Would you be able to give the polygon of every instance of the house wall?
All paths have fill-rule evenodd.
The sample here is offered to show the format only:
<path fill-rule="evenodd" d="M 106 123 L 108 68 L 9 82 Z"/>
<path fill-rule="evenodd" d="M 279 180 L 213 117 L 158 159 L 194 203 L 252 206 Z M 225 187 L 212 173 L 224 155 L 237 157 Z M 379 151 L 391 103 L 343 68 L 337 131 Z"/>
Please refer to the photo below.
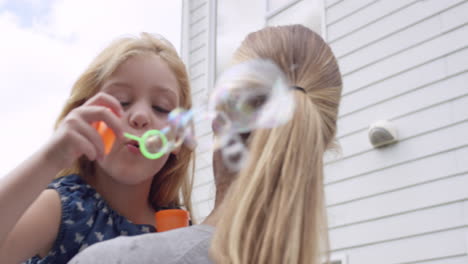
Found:
<path fill-rule="evenodd" d="M 342 149 L 341 155 L 329 155 L 326 160 L 325 172 L 331 242 L 334 254 L 346 254 L 349 264 L 384 263 L 467 263 L 468 213 L 468 1 L 452 0 L 441 1 L 437 0 L 415 1 L 403 0 L 381 1 L 361 0 L 326 0 L 326 22 L 327 40 L 338 59 L 344 82 L 344 88 L 338 123 L 338 139 Z M 388 119 L 396 125 L 401 140 L 396 144 L 382 149 L 372 149 L 367 136 L 367 127 L 378 119 Z"/>
<path fill-rule="evenodd" d="M 468 14 L 468 0 L 325 0 L 317 2 L 296 1 L 280 10 L 264 10 L 265 25 L 292 23 L 302 23 L 321 33 L 330 45 L 338 60 L 344 81 L 343 94 L 338 123 L 338 140 L 341 146 L 341 154 L 328 153 L 325 162 L 326 190 L 332 252 L 333 257 L 341 257 L 346 264 L 424 263 L 439 264 L 468 263 Z M 206 90 L 214 83 L 216 48 L 216 1 L 201 0 L 191 1 L 185 0 L 185 39 L 183 49 L 190 74 L 195 105 L 206 103 Z M 196 120 L 198 142 L 194 199 L 197 219 L 202 220 L 213 207 L 214 188 L 211 166 L 211 139 L 210 124 L 203 120 Z M 379 149 L 373 149 L 368 140 L 367 129 L 370 124 L 381 119 L 391 120 L 397 128 L 400 140 L 397 144 Z"/>

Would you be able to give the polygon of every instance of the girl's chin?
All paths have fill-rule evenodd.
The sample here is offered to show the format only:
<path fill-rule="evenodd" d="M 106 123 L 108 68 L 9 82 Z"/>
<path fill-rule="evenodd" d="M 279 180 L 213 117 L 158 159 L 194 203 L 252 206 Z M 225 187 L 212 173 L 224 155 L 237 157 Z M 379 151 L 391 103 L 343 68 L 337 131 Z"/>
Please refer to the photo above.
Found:
<path fill-rule="evenodd" d="M 140 175 L 134 174 L 113 174 L 115 175 L 111 176 L 115 181 L 121 184 L 128 185 L 139 185 L 147 182 L 151 183 L 153 177 L 152 175 L 147 177 L 142 177 L 140 173 Z"/>
<path fill-rule="evenodd" d="M 98 169 L 103 173 L 113 179 L 113 181 L 117 182 L 121 184 L 130 185 L 137 185 L 146 182 L 151 182 L 153 177 L 157 173 L 152 173 L 144 172 L 141 165 L 140 167 L 136 166 L 122 164 L 121 162 L 113 161 L 109 159 L 107 160 L 106 159 L 97 162 Z M 116 167 L 115 164 L 119 164 Z"/>
<path fill-rule="evenodd" d="M 151 182 L 154 176 L 161 170 L 168 159 L 169 155 L 160 158 L 156 160 L 150 160 L 141 156 L 135 160 L 133 159 L 137 157 L 135 154 L 129 152 L 125 153 L 119 152 L 111 152 L 110 154 L 105 156 L 102 160 L 98 160 L 97 164 L 104 172 L 112 177 L 117 182 L 128 185 L 135 185 L 150 181 Z"/>

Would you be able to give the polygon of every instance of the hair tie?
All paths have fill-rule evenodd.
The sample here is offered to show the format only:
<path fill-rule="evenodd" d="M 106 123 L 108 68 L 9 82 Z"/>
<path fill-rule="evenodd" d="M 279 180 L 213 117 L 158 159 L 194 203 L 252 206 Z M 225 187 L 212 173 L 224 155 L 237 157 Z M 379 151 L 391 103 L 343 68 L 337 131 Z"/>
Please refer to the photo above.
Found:
<path fill-rule="evenodd" d="M 301 87 L 297 86 L 293 86 L 292 88 L 299 90 L 304 93 L 306 93 L 305 89 Z"/>

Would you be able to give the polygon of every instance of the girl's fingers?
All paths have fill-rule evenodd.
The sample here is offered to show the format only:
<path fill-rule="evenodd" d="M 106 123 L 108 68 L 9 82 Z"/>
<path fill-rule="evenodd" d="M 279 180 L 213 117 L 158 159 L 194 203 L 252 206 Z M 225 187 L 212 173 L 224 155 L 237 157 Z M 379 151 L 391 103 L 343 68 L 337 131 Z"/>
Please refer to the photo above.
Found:
<path fill-rule="evenodd" d="M 96 122 L 103 121 L 115 134 L 117 138 L 123 137 L 123 133 L 122 122 L 120 118 L 123 114 L 123 110 L 118 100 L 109 94 L 99 93 L 89 99 L 85 104 L 72 110 L 63 121 L 61 125 L 64 137 L 64 141 L 62 146 L 67 148 L 74 155 L 79 155 L 75 158 L 85 154 L 90 160 L 94 160 L 103 157 L 105 152 L 103 139 L 96 129 L 93 125 Z"/>
<path fill-rule="evenodd" d="M 118 117 L 113 113 L 106 107 L 94 105 L 87 105 L 89 106 L 84 106 L 76 109 L 75 114 L 81 117 L 76 119 L 82 118 L 86 123 L 91 124 L 95 122 L 101 121 L 105 122 L 107 126 L 113 130 L 117 137 L 121 137 L 123 134 L 122 122 L 119 117 Z"/>
<path fill-rule="evenodd" d="M 74 128 L 75 132 L 76 132 L 86 139 L 94 148 L 97 156 L 96 158 L 100 157 L 104 157 L 104 144 L 99 134 L 96 129 L 83 120 L 78 120 L 80 121 L 76 122 L 76 127 Z"/>
<path fill-rule="evenodd" d="M 106 107 L 94 105 L 84 105 L 75 109 L 71 112 L 69 114 L 62 124 L 67 132 L 80 134 L 94 149 L 93 153 L 97 156 L 92 158 L 104 157 L 104 153 L 105 153 L 103 140 L 97 130 L 93 125 L 95 122 L 102 121 L 115 133 L 116 137 L 123 137 L 122 121 Z M 76 145 L 75 148 L 80 149 L 80 145 Z M 88 150 L 89 155 L 92 155 Z"/>
<path fill-rule="evenodd" d="M 83 155 L 84 155 L 90 160 L 95 160 L 98 158 L 98 154 L 96 149 L 94 145 L 84 136 L 78 132 L 76 131 L 75 131 L 72 136 L 72 140 L 75 141 L 76 146 L 78 146 L 78 148 L 76 151 L 77 158 Z"/>

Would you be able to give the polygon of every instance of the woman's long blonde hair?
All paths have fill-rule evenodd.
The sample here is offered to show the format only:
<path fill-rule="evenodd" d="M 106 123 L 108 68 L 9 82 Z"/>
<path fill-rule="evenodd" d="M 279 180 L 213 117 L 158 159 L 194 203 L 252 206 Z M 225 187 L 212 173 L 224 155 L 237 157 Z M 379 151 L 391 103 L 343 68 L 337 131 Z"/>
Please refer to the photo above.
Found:
<path fill-rule="evenodd" d="M 291 86 L 297 86 L 306 90 L 293 89 L 296 109 L 292 118 L 287 124 L 271 129 L 256 130 L 251 136 L 249 146 L 250 152 L 248 164 L 241 171 L 231 186 L 221 208 L 222 214 L 211 245 L 211 255 L 217 263 L 296 263 L 318 264 L 327 262 L 329 247 L 323 181 L 323 155 L 326 149 L 333 145 L 336 129 L 336 124 L 342 85 L 341 75 L 335 58 L 330 48 L 319 35 L 302 25 L 292 25 L 266 28 L 248 35 L 234 55 L 234 63 L 255 59 L 269 59 L 279 66 L 286 75 Z"/>
<path fill-rule="evenodd" d="M 117 68 L 120 65 L 129 58 L 136 55 L 155 54 L 165 61 L 177 78 L 180 89 L 180 97 L 179 106 L 188 109 L 192 106 L 192 102 L 187 72 L 184 64 L 171 44 L 167 41 L 159 37 L 156 37 L 147 33 L 142 33 L 139 38 L 127 37 L 116 40 L 100 53 L 75 83 L 72 89 L 71 94 L 56 122 L 56 128 L 69 112 L 85 103 L 85 101 L 100 91 L 103 82 L 111 76 Z M 169 158 L 161 170 L 156 175 L 153 180 L 149 197 L 149 201 L 155 208 L 164 207 L 185 206 L 190 212 L 192 209 L 190 198 L 193 183 L 192 178 L 194 167 L 193 163 L 195 155 L 193 151 L 183 145 L 177 156 L 171 154 Z M 94 173 L 94 162 L 89 160 L 83 156 L 70 168 L 64 170 L 59 173 L 58 177 L 74 173 L 82 175 L 89 175 Z M 192 164 L 191 172 L 189 172 L 189 165 Z"/>

